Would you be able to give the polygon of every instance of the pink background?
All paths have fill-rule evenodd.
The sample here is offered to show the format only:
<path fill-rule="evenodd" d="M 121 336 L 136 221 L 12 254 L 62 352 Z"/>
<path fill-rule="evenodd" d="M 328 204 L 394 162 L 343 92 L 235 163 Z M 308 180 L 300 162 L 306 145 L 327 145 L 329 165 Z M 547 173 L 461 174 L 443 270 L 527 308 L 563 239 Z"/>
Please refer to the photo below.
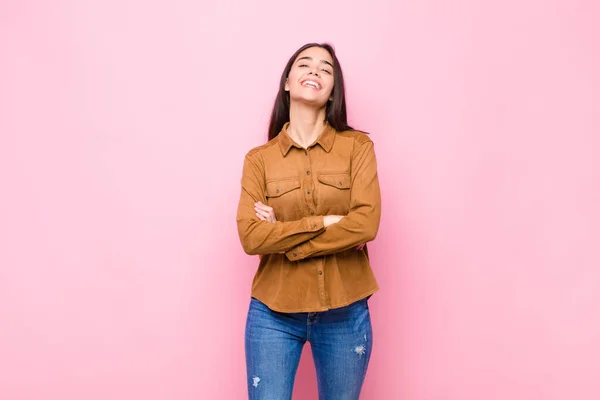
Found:
<path fill-rule="evenodd" d="M 308 41 L 332 41 L 346 73 L 351 124 L 371 132 L 378 156 L 384 211 L 379 238 L 371 245 L 373 265 L 382 290 L 371 299 L 375 344 L 363 399 L 444 400 L 600 399 L 600 135 L 600 5 L 593 0 L 419 1 L 316 2 L 248 1 L 72 1 L 2 1 L 0 10 L 0 398 L 8 400 L 242 399 L 246 396 L 243 336 L 250 284 L 258 259 L 243 254 L 234 222 L 243 156 L 249 149 L 264 142 L 269 114 L 283 65 L 296 48 Z M 296 383 L 296 399 L 316 399 L 314 369 L 306 346 Z"/>

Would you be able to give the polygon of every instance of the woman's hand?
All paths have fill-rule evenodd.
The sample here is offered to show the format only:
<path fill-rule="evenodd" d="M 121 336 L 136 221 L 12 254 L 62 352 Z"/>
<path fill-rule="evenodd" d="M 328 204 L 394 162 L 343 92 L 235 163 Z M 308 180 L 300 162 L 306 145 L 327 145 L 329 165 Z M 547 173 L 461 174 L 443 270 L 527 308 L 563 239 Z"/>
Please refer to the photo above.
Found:
<path fill-rule="evenodd" d="M 334 215 L 328 215 L 324 217 L 324 227 L 327 227 L 340 221 L 343 217 L 344 216 Z"/>
<path fill-rule="evenodd" d="M 272 222 L 272 223 L 277 221 L 275 215 L 273 208 L 266 205 L 261 202 L 256 202 L 254 208 L 256 212 L 256 216 L 261 220 L 263 221 Z"/>

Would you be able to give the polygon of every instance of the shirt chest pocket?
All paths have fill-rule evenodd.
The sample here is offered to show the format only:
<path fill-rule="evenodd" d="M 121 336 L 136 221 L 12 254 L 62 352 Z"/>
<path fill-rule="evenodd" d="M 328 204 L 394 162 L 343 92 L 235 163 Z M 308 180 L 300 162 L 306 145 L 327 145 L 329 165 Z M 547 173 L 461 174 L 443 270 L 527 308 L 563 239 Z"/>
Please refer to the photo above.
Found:
<path fill-rule="evenodd" d="M 351 192 L 351 178 L 349 173 L 325 173 L 318 175 L 319 186 L 319 190 L 317 198 L 319 207 L 322 212 L 327 214 L 344 215 L 348 213 L 350 208 Z"/>
<path fill-rule="evenodd" d="M 266 183 L 266 190 L 267 204 L 274 209 L 275 215 L 278 221 L 284 221 L 292 219 L 301 209 L 300 196 L 300 188 L 301 186 L 299 178 L 296 177 L 292 178 L 288 178 L 271 181 Z"/>

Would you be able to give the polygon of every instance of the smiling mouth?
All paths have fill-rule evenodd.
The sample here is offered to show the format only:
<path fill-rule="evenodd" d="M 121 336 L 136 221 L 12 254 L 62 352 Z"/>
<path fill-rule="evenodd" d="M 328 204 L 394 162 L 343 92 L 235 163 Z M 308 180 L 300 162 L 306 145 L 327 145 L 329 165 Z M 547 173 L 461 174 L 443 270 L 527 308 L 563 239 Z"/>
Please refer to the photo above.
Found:
<path fill-rule="evenodd" d="M 316 90 L 320 90 L 321 89 L 321 85 L 318 83 L 314 81 L 310 80 L 305 80 L 307 81 L 302 82 L 302 86 L 312 88 Z"/>

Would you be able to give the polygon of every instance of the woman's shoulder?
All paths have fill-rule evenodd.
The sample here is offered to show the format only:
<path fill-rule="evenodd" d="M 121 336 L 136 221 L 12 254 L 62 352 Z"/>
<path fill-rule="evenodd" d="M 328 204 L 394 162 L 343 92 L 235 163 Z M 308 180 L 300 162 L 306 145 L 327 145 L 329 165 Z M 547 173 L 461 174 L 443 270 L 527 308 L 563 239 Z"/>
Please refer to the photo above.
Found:
<path fill-rule="evenodd" d="M 246 157 L 248 157 L 259 156 L 260 154 L 270 150 L 274 147 L 273 146 L 277 145 L 277 137 L 276 137 L 261 145 L 255 147 L 251 149 L 246 153 Z"/>
<path fill-rule="evenodd" d="M 360 145 L 372 141 L 369 134 L 367 132 L 355 129 L 339 131 L 338 130 L 337 134 L 343 137 L 356 142 Z"/>

